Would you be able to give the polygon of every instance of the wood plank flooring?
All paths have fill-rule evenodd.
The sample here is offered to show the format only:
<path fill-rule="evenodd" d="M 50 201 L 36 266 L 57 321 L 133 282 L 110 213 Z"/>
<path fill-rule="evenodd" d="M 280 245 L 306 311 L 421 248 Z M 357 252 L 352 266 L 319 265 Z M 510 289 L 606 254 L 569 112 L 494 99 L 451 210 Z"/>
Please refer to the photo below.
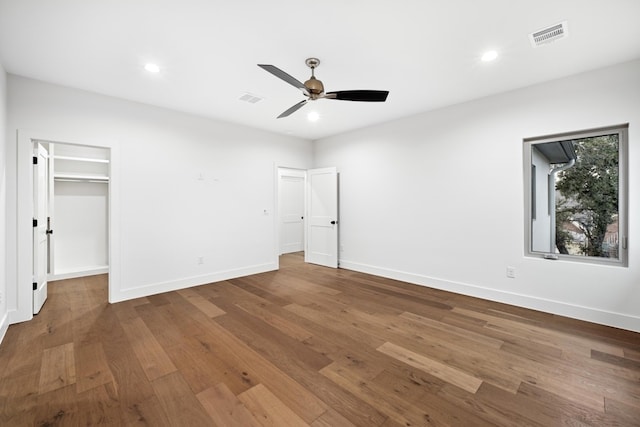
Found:
<path fill-rule="evenodd" d="M 449 293 L 359 273 L 304 264 L 300 253 L 281 257 L 281 270 L 108 305 L 105 275 L 50 283 L 50 296 L 41 313 L 30 322 L 11 326 L 0 348 L 0 426 L 109 425 L 194 426 L 387 426 L 640 426 L 640 334 Z"/>

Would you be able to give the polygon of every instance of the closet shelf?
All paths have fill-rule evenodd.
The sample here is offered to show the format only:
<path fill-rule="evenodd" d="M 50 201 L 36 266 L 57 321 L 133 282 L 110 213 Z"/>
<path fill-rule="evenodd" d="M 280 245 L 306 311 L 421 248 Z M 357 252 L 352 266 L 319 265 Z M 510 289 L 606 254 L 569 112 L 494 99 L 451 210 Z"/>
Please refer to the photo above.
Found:
<path fill-rule="evenodd" d="M 107 159 L 87 158 L 68 156 L 60 156 L 54 155 L 53 158 L 59 160 L 65 160 L 83 162 L 102 163 L 106 163 L 107 165 L 110 161 Z"/>

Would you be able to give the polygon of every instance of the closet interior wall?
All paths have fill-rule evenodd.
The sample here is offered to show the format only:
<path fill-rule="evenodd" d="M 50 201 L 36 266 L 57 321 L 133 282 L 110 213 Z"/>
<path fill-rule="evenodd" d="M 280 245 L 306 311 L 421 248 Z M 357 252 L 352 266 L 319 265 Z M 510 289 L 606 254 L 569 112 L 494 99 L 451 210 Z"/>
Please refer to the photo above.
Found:
<path fill-rule="evenodd" d="M 51 177 L 50 184 L 53 189 L 50 193 L 51 228 L 53 232 L 50 239 L 49 277 L 54 280 L 75 277 L 79 277 L 108 272 L 108 212 L 109 190 L 109 149 L 57 143 L 50 143 L 49 148 Z"/>

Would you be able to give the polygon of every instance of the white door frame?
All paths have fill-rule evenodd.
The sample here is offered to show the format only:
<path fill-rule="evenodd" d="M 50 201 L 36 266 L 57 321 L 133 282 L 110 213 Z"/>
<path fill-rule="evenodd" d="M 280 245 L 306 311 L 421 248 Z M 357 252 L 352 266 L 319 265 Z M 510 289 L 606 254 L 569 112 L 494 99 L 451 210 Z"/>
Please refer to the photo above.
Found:
<path fill-rule="evenodd" d="M 115 292 L 120 289 L 120 209 L 119 200 L 120 178 L 118 166 L 119 162 L 119 144 L 113 141 L 79 135 L 71 135 L 58 132 L 49 132 L 26 130 L 18 130 L 17 138 L 17 277 L 15 301 L 16 307 L 9 307 L 9 323 L 12 324 L 33 319 L 32 308 L 33 291 L 32 286 L 33 251 L 32 244 L 33 188 L 33 172 L 32 161 L 34 141 L 40 141 L 105 148 L 110 150 L 108 206 L 109 230 L 108 235 L 109 253 L 109 302 L 113 301 Z"/>
<path fill-rule="evenodd" d="M 280 243 L 280 223 L 279 218 L 280 214 L 279 209 L 279 185 L 280 181 L 278 172 L 280 168 L 304 171 L 306 176 L 307 171 L 315 168 L 298 168 L 289 166 L 281 165 L 274 163 L 274 219 L 273 219 L 275 238 L 274 250 L 273 253 L 275 269 L 279 269 Z M 305 262 L 306 262 L 307 242 L 308 244 L 306 221 L 308 220 L 307 203 L 308 180 L 305 176 L 305 212 L 304 241 Z M 338 250 L 337 255 L 339 265 L 340 253 Z M 339 199 L 338 201 L 338 211 L 339 209 Z M 339 181 L 339 173 L 338 175 L 338 183 Z"/>

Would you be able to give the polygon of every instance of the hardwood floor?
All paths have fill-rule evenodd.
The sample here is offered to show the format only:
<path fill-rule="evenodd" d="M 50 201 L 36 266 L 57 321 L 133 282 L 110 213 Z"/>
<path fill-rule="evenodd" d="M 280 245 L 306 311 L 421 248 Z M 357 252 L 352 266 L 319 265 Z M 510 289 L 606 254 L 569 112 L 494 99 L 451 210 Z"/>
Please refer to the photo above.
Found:
<path fill-rule="evenodd" d="M 471 426 L 640 426 L 640 334 L 634 333 L 412 285 L 355 272 L 303 264 L 300 254 L 282 256 L 281 270 L 115 304 L 107 304 L 106 277 L 100 276 L 50 283 L 50 297 L 40 314 L 30 322 L 11 326 L 0 348 L 0 426 L 96 425 L 205 426 L 411 426 L 434 425 Z"/>

